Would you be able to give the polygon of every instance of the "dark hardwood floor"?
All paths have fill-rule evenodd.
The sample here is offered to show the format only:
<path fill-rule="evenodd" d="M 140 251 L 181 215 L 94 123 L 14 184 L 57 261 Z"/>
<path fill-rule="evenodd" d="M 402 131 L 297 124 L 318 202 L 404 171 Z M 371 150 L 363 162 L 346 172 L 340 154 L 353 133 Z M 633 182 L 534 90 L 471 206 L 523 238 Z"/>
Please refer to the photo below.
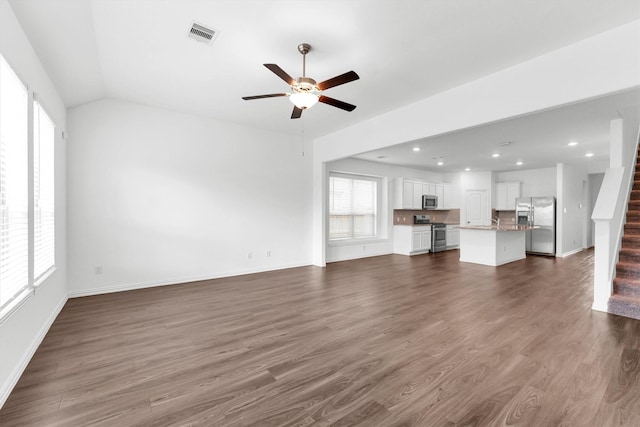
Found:
<path fill-rule="evenodd" d="M 459 263 L 457 251 L 410 257 L 394 255 L 330 264 L 326 269 L 309 267 L 69 300 L 0 413 L 0 426 L 307 426 L 476 426 L 515 425 L 540 426 L 640 426 L 640 321 L 592 311 L 592 250 L 561 259 L 534 256 L 498 268 Z"/>

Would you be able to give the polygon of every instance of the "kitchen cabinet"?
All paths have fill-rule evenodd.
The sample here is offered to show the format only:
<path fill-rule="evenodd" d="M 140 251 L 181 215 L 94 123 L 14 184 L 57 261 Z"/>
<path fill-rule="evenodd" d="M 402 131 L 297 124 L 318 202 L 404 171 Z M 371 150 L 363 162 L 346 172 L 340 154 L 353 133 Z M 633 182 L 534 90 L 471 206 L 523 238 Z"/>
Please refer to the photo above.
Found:
<path fill-rule="evenodd" d="M 525 230 L 512 227 L 508 228 L 464 226 L 460 228 L 460 261 L 480 264 L 492 266 L 498 266 L 526 258 L 525 245 Z"/>
<path fill-rule="evenodd" d="M 453 203 L 453 191 L 450 184 L 442 183 L 432 183 L 420 180 L 413 180 L 411 179 L 397 178 L 394 184 L 394 192 L 393 209 L 422 210 L 422 195 L 434 195 L 438 197 L 438 205 L 437 209 L 451 209 L 456 208 Z"/>
<path fill-rule="evenodd" d="M 409 255 L 414 255 L 429 252 L 431 248 L 431 225 L 421 226 L 404 226 L 400 225 L 393 227 L 393 252 L 398 254 Z"/>
<path fill-rule="evenodd" d="M 521 182 L 503 182 L 499 183 L 496 183 L 496 197 L 495 210 L 515 210 L 516 197 L 517 198 L 521 196 Z"/>
<path fill-rule="evenodd" d="M 394 190 L 393 209 L 404 209 L 411 210 L 422 209 L 422 202 L 421 198 L 422 194 L 422 182 L 400 178 L 395 180 L 394 181 Z"/>
<path fill-rule="evenodd" d="M 446 243 L 447 249 L 454 249 L 459 247 L 460 239 L 460 235 L 459 231 L 458 226 L 454 225 L 447 225 L 445 230 L 446 236 Z"/>
<path fill-rule="evenodd" d="M 453 198 L 453 190 L 451 185 L 449 184 L 443 184 L 443 208 L 446 209 L 452 209 L 456 208 Z"/>
<path fill-rule="evenodd" d="M 397 188 L 400 192 L 400 205 L 393 208 L 400 209 L 413 209 L 413 202 L 414 204 L 413 196 L 414 192 L 413 181 L 400 179 L 400 184 Z"/>
<path fill-rule="evenodd" d="M 421 181 L 413 181 L 413 209 L 422 209 L 422 204 L 423 186 L 423 182 Z"/>
<path fill-rule="evenodd" d="M 399 178 L 394 181 L 394 192 L 395 190 L 393 208 L 395 209 L 422 210 L 422 194 L 429 194 L 429 183 L 419 180 L 414 180 Z"/>
<path fill-rule="evenodd" d="M 435 189 L 435 193 L 433 193 L 437 196 L 438 200 L 438 209 L 443 209 L 444 207 L 444 202 L 443 185 L 441 184 L 436 184 L 434 185 Z"/>

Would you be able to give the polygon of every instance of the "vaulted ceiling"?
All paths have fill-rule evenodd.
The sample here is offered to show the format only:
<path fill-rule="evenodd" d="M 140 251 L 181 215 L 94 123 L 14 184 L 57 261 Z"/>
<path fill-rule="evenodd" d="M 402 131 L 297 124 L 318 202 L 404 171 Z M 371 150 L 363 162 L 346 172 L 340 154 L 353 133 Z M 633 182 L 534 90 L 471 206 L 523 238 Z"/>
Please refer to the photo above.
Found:
<path fill-rule="evenodd" d="M 559 0 L 549 1 L 517 0 L 215 0 L 9 0 L 12 7 L 68 108 L 104 98 L 116 98 L 291 134 L 303 132 L 312 139 L 527 60 L 640 18 L 640 3 L 636 0 Z M 303 41 L 313 46 L 307 57 L 306 74 L 320 81 L 353 69 L 360 75 L 360 80 L 328 90 L 327 95 L 357 105 L 351 113 L 320 104 L 305 112 L 302 120 L 290 120 L 292 104 L 285 98 L 244 101 L 241 96 L 288 91 L 287 85 L 261 64 L 276 63 L 295 78 L 302 74 L 302 58 L 296 46 Z M 186 37 L 193 21 L 218 29 L 218 36 L 210 47 Z"/>

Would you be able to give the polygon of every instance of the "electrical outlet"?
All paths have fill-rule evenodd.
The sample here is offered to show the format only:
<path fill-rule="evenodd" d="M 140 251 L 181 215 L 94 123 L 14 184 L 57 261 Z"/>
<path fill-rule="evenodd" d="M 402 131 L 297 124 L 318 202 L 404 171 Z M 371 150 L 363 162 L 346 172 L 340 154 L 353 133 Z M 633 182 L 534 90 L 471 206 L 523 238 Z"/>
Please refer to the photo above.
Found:
<path fill-rule="evenodd" d="M 267 251 L 266 252 L 266 257 L 271 257 L 271 251 L 269 250 Z"/>
<path fill-rule="evenodd" d="M 95 275 L 99 275 L 103 274 L 103 267 L 101 266 L 95 266 L 94 269 L 94 273 Z"/>
<path fill-rule="evenodd" d="M 252 252 L 249 252 L 247 255 L 248 260 L 249 259 L 252 259 Z"/>

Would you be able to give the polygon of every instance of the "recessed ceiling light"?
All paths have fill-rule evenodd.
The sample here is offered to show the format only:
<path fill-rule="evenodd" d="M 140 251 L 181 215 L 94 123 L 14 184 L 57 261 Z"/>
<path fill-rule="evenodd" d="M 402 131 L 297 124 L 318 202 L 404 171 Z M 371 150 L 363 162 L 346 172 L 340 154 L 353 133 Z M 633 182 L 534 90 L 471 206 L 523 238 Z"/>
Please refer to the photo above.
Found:
<path fill-rule="evenodd" d="M 522 161 L 521 161 L 519 161 L 515 164 L 519 166 L 524 164 L 523 163 Z"/>
<path fill-rule="evenodd" d="M 415 147 L 414 146 L 413 151 L 416 152 L 420 151 L 420 147 Z"/>
<path fill-rule="evenodd" d="M 506 141 L 501 143 L 497 144 L 500 146 L 507 146 L 512 144 L 512 142 L 510 141 Z"/>
<path fill-rule="evenodd" d="M 574 146 L 578 145 L 578 142 L 574 141 L 572 141 L 568 143 L 568 146 Z"/>
<path fill-rule="evenodd" d="M 588 157 L 593 157 L 594 155 L 594 153 L 593 153 L 589 152 L 591 153 L 586 153 L 585 156 Z"/>
<path fill-rule="evenodd" d="M 442 166 L 443 165 L 443 161 L 441 160 L 437 162 L 437 165 Z"/>
<path fill-rule="evenodd" d="M 465 171 L 470 171 L 471 169 L 467 167 L 466 169 L 465 167 Z"/>
<path fill-rule="evenodd" d="M 493 156 L 491 157 L 496 158 L 500 156 L 500 155 L 499 153 L 495 153 L 491 155 Z"/>

